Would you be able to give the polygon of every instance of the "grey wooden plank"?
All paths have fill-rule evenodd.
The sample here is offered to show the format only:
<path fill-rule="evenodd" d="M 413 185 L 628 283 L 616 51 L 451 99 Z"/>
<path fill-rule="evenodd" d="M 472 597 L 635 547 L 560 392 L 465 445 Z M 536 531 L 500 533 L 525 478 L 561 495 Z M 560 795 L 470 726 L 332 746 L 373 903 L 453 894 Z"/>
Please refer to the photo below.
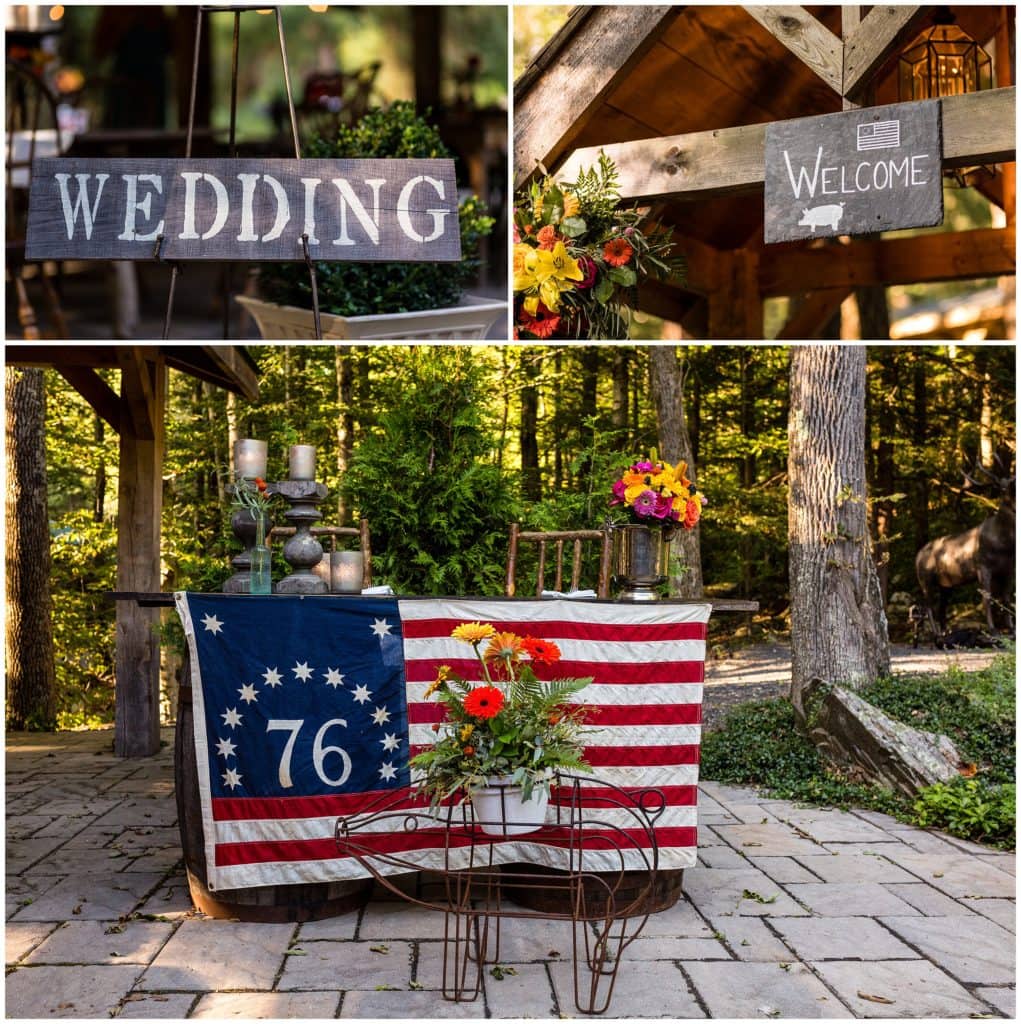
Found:
<path fill-rule="evenodd" d="M 323 261 L 453 262 L 461 258 L 456 186 L 452 160 L 315 160 L 145 159 L 113 160 L 50 158 L 33 163 L 26 258 L 140 260 L 153 258 L 157 236 L 164 235 L 159 257 L 169 260 L 302 260 L 301 233 L 308 232 L 311 257 Z"/>

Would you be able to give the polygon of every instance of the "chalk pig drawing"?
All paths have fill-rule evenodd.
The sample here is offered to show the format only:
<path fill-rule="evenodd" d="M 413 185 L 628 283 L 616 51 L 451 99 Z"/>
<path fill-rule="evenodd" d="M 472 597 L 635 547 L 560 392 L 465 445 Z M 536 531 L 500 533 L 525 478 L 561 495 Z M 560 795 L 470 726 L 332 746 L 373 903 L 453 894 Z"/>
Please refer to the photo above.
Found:
<path fill-rule="evenodd" d="M 844 202 L 837 204 L 830 204 L 803 209 L 803 214 L 798 226 L 810 226 L 814 235 L 816 227 L 828 227 L 835 231 L 843 214 Z"/>

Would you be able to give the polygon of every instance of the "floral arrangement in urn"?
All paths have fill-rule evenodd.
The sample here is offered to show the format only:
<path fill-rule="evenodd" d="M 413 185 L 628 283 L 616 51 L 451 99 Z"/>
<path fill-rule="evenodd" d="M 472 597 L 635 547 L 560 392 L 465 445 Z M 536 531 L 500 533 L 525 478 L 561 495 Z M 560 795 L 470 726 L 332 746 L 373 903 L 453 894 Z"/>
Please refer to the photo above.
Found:
<path fill-rule="evenodd" d="M 687 476 L 687 464 L 683 461 L 674 466 L 658 459 L 654 450 L 650 458 L 633 462 L 612 487 L 610 507 L 620 507 L 627 512 L 629 522 L 641 525 L 663 525 L 672 529 L 677 526 L 691 530 L 698 522 L 706 500 Z"/>
<path fill-rule="evenodd" d="M 671 255 L 673 248 L 669 231 L 643 228 L 645 213 L 637 209 L 618 208 L 619 186 L 615 164 L 601 152 L 598 167 L 582 172 L 573 184 L 559 184 L 547 175 L 516 196 L 514 214 L 514 337 L 518 339 L 572 338 L 598 340 L 627 338 L 631 311 L 640 282 L 651 274 L 663 278 L 683 274 L 683 260 Z"/>
<path fill-rule="evenodd" d="M 567 700 L 590 684 L 591 678 L 539 680 L 534 667 L 551 667 L 561 658 L 558 646 L 550 641 L 499 631 L 489 623 L 469 622 L 457 626 L 450 635 L 471 646 L 479 665 L 478 682 L 467 681 L 443 664 L 425 694 L 436 698 L 445 708 L 445 718 L 431 727 L 440 734 L 435 745 L 412 758 L 411 765 L 421 773 L 416 789 L 428 795 L 433 807 L 452 796 L 472 797 L 498 780 L 501 785 L 520 787 L 520 801 L 542 798 L 543 813 L 552 777 L 557 770 L 590 771 L 583 757 L 581 732 L 587 707 Z"/>

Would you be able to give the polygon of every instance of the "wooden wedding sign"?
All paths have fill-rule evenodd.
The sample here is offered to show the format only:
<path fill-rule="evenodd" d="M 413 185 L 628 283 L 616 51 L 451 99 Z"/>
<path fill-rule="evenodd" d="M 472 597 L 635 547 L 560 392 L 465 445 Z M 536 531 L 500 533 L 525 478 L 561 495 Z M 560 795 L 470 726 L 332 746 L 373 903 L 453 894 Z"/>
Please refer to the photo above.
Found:
<path fill-rule="evenodd" d="M 868 234 L 901 228 L 933 226 L 943 222 L 941 117 L 939 101 L 923 101 L 857 109 L 833 114 L 767 124 L 765 164 L 765 243 L 805 238 Z"/>
<path fill-rule="evenodd" d="M 453 161 L 444 159 L 304 160 L 268 159 L 133 159 L 117 160 L 50 158 L 33 162 L 30 191 L 26 259 L 152 260 L 160 235 L 159 258 L 169 260 L 288 261 L 303 260 L 302 234 L 307 234 L 311 259 L 326 261 L 375 261 L 452 262 L 460 259 L 458 207 Z"/>

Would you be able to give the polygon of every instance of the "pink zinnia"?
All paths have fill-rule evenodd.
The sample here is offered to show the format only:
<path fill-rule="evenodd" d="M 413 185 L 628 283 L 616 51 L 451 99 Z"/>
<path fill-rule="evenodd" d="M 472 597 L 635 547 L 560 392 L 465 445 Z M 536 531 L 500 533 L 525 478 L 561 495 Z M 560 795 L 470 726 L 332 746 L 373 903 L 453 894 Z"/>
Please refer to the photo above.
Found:
<path fill-rule="evenodd" d="M 582 290 L 587 289 L 592 287 L 596 280 L 597 274 L 597 265 L 593 260 L 586 256 L 582 256 L 577 259 L 579 267 L 585 276 L 582 280 L 576 283 L 576 287 Z"/>
<path fill-rule="evenodd" d="M 668 517 L 672 509 L 673 501 L 672 497 L 668 495 L 660 494 L 656 496 L 656 504 L 652 514 L 655 518 L 664 519 Z"/>
<path fill-rule="evenodd" d="M 610 503 L 611 505 L 622 504 L 625 500 L 625 493 L 626 489 L 623 480 L 617 480 L 612 487 L 612 493 L 613 497 Z"/>
<path fill-rule="evenodd" d="M 641 462 L 637 462 L 630 467 L 632 472 L 639 473 L 646 473 L 651 472 L 655 469 L 653 463 L 648 461 Z"/>

